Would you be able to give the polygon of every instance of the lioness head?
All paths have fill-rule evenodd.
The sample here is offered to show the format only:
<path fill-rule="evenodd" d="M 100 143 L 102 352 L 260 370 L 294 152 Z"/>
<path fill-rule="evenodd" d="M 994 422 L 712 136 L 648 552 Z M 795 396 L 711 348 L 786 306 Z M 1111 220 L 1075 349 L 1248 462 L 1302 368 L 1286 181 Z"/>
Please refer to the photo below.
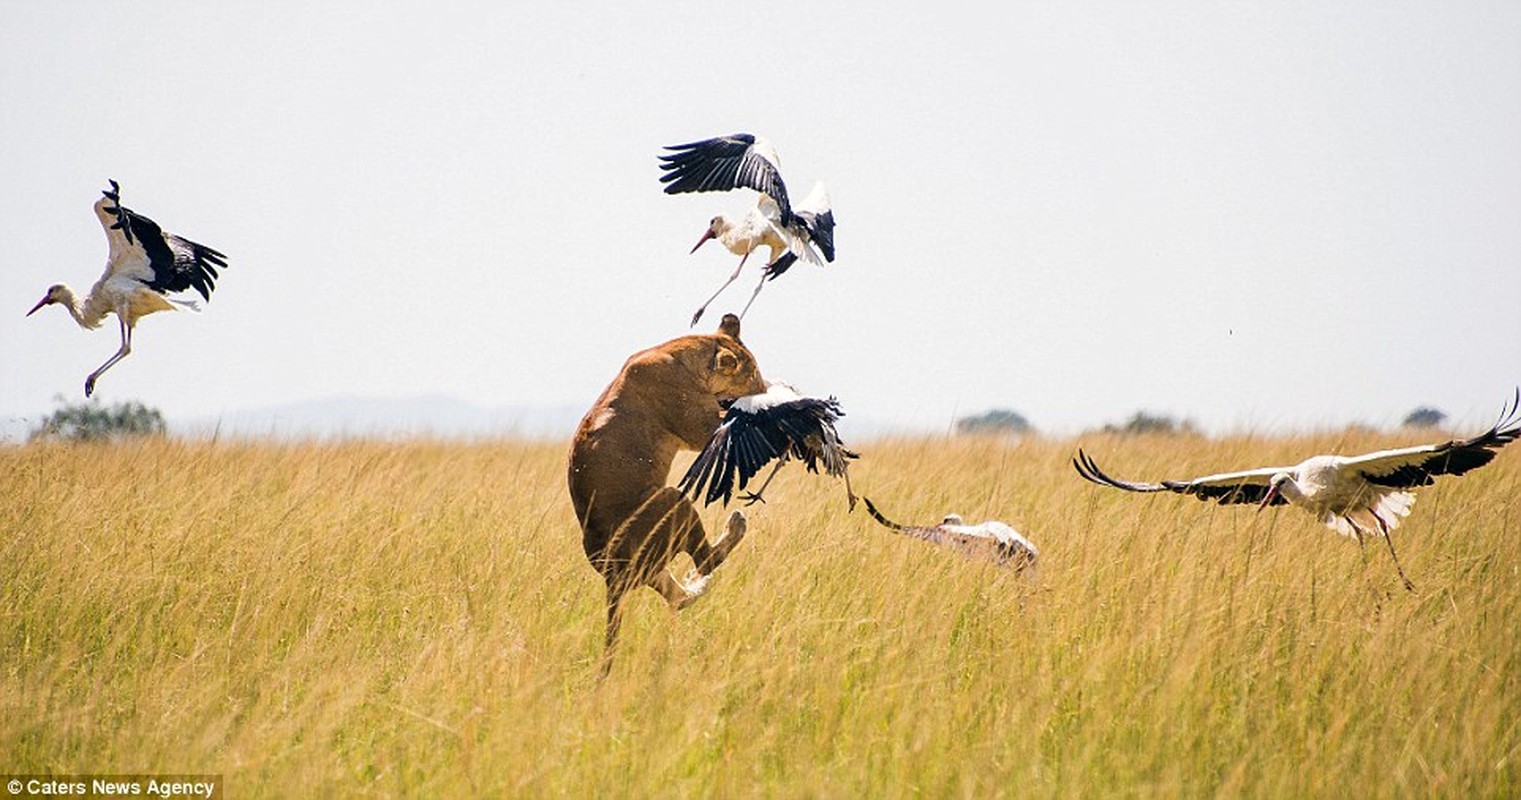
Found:
<path fill-rule="evenodd" d="M 635 358 L 649 370 L 635 368 L 642 389 L 649 392 L 652 403 L 660 408 L 668 431 L 676 435 L 689 449 L 700 449 L 716 429 L 729 405 L 738 397 L 765 392 L 765 384 L 753 355 L 739 339 L 739 319 L 731 314 L 725 316 L 715 334 L 685 336 L 652 349 Z M 681 365 L 677 372 L 665 372 L 659 364 L 672 362 Z"/>
<path fill-rule="evenodd" d="M 720 424 L 726 408 L 738 397 L 765 392 L 766 387 L 753 355 L 739 339 L 739 319 L 727 314 L 715 333 L 685 335 L 634 354 L 583 419 L 576 436 L 575 452 L 590 451 L 592 443 L 611 437 L 621 440 L 623 449 L 644 451 L 638 457 L 655 459 L 654 464 L 673 456 L 677 449 L 672 438 L 688 449 L 701 449 Z M 668 464 L 660 468 L 662 481 Z"/>
<path fill-rule="evenodd" d="M 714 343 L 714 350 L 708 370 L 709 389 L 723 411 L 738 397 L 761 393 L 766 389 L 754 357 L 739 339 L 740 319 L 732 314 L 727 314 L 722 318 Z"/>

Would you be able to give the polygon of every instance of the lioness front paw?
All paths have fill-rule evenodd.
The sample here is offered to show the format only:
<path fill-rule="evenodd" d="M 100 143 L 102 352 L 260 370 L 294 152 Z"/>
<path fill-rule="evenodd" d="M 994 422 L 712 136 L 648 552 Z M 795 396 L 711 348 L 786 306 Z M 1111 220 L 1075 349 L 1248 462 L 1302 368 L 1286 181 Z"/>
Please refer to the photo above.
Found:
<path fill-rule="evenodd" d="M 724 541 L 727 543 L 731 540 L 737 544 L 745 535 L 747 531 L 747 521 L 742 511 L 735 509 L 731 514 L 726 522 L 725 527 Z"/>

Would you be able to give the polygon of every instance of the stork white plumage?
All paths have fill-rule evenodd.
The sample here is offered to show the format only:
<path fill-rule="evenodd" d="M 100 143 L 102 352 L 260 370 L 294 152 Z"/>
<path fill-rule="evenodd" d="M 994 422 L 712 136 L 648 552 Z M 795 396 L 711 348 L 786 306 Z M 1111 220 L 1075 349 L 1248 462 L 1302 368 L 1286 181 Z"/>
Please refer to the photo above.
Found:
<path fill-rule="evenodd" d="M 709 504 L 721 498 L 726 506 L 736 488 L 743 490 L 764 465 L 776 460 L 774 468 L 758 490 L 741 497 L 748 504 L 764 501 L 762 495 L 781 466 L 793 459 L 802 461 L 810 472 L 817 472 L 821 462 L 826 474 L 844 479 L 849 507 L 853 510 L 856 500 L 848 476 L 848 461 L 860 456 L 844 446 L 834 425 L 844 413 L 836 397 L 824 399 L 800 395 L 788 384 L 773 380 L 765 393 L 737 398 L 726 411 L 725 418 L 678 484 L 679 490 Z"/>
<path fill-rule="evenodd" d="M 671 152 L 660 156 L 666 194 L 719 191 L 747 188 L 760 192 L 756 207 L 737 221 L 722 215 L 715 216 L 691 253 L 713 238 L 742 259 L 729 279 L 694 313 L 691 324 L 695 325 L 713 299 L 737 279 L 750 253 L 764 245 L 771 251 L 760 281 L 740 314 L 741 319 L 767 281 L 777 278 L 799 259 L 818 265 L 835 260 L 833 234 L 835 223 L 827 190 L 822 182 L 817 183 L 800 204 L 792 205 L 780 172 L 780 162 L 774 147 L 766 138 L 744 133 L 731 135 L 666 147 Z"/>
<path fill-rule="evenodd" d="M 1082 449 L 1072 461 L 1080 476 L 1095 483 L 1134 492 L 1169 491 L 1226 504 L 1256 503 L 1259 511 L 1271 505 L 1293 504 L 1310 512 L 1328 527 L 1357 540 L 1360 546 L 1369 534 L 1383 537 L 1406 589 L 1414 589 L 1399 563 L 1390 534 L 1410 512 L 1416 496 L 1409 490 L 1434 483 L 1435 476 L 1461 475 L 1491 462 L 1499 448 L 1521 437 L 1521 388 L 1491 429 L 1475 437 L 1436 444 L 1379 451 L 1358 456 L 1316 455 L 1290 467 L 1270 467 L 1204 476 L 1188 480 L 1145 483 L 1119 480 L 1106 475 Z"/>
<path fill-rule="evenodd" d="M 98 377 L 130 353 L 132 333 L 137 320 L 148 314 L 182 307 L 198 309 L 194 301 L 166 297 L 167 293 L 195 290 L 208 302 L 219 269 L 227 266 L 224 255 L 216 250 L 164 231 L 150 219 L 121 206 L 119 183 L 110 179 L 110 187 L 93 206 L 108 239 L 109 249 L 106 271 L 82 300 L 67 284 L 54 284 L 26 316 L 49 304 L 61 304 L 82 328 L 97 329 L 107 314 L 114 313 L 119 320 L 121 343 L 117 352 L 86 378 L 85 397 L 91 396 Z"/>
<path fill-rule="evenodd" d="M 1034 544 L 1007 524 L 997 520 L 990 520 L 974 525 L 967 525 L 959 515 L 949 513 L 939 524 L 932 526 L 905 526 L 892 521 L 881 514 L 869 498 L 862 497 L 868 512 L 881 525 L 914 538 L 957 549 L 969 557 L 988 561 L 996 565 L 1021 570 L 1036 563 L 1040 553 Z"/>

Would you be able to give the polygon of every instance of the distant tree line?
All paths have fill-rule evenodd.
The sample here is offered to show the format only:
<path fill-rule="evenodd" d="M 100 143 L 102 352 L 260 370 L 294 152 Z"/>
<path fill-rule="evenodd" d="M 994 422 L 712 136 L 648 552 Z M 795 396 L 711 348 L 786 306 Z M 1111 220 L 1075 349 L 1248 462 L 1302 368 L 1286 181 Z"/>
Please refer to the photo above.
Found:
<path fill-rule="evenodd" d="M 1121 423 L 1106 423 L 1100 430 L 1105 433 L 1124 435 L 1197 435 L 1201 433 L 1194 422 L 1188 419 L 1179 420 L 1171 415 L 1138 410 Z M 955 422 L 955 429 L 959 434 L 1018 435 L 1033 433 L 1034 429 L 1025 416 L 1016 411 L 1005 408 L 997 408 L 979 414 L 960 417 Z M 1420 406 L 1410 412 L 1403 420 L 1402 426 L 1417 428 L 1433 428 L 1442 425 L 1448 417 L 1444 412 L 1429 406 Z"/>
<path fill-rule="evenodd" d="M 1180 421 L 1168 415 L 1137 410 L 1128 420 L 1120 424 L 1108 423 L 1102 427 L 1103 432 L 1125 435 L 1157 434 L 1166 435 L 1197 435 L 1199 432 L 1192 421 L 1185 419 Z"/>

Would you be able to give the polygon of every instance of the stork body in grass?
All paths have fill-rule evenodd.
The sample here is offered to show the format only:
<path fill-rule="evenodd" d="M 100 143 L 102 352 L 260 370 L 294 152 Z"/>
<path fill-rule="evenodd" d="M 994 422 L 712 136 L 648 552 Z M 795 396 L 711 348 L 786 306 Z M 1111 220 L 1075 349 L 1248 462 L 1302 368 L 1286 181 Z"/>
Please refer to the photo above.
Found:
<path fill-rule="evenodd" d="M 949 514 L 936 526 L 906 526 L 891 521 L 881 514 L 869 498 L 862 498 L 870 515 L 883 526 L 911 537 L 958 550 L 968 557 L 987 561 L 996 565 L 1020 570 L 1035 564 L 1039 556 L 1038 549 L 1025 537 L 1003 522 L 991 519 L 975 525 L 967 525 L 959 515 Z"/>
<path fill-rule="evenodd" d="M 665 147 L 670 152 L 660 156 L 666 193 L 725 191 L 746 187 L 760 193 L 756 207 L 736 221 L 722 214 L 714 217 L 692 252 L 713 238 L 742 259 L 730 277 L 694 314 L 691 324 L 695 326 L 709 304 L 738 277 L 749 255 L 764 245 L 770 252 L 760 280 L 740 315 L 741 319 L 766 283 L 782 274 L 800 259 L 816 265 L 834 261 L 834 219 L 827 190 L 820 181 L 800 203 L 793 204 L 781 175 L 779 158 L 773 145 L 765 138 L 745 133 Z"/>
<path fill-rule="evenodd" d="M 844 479 L 849 507 L 853 510 L 856 499 L 850 485 L 847 462 L 860 456 L 844 446 L 834 425 L 844 413 L 836 397 L 824 399 L 800 395 L 792 386 L 782 382 L 769 382 L 765 393 L 740 397 L 729 406 L 722 423 L 680 481 L 678 489 L 709 504 L 721 498 L 727 505 L 737 488 L 742 491 L 767 463 L 777 462 L 759 489 L 740 497 L 750 504 L 763 501 L 762 495 L 777 472 L 788 460 L 801 460 L 810 472 L 817 472 L 821 463 L 826 474 Z"/>
<path fill-rule="evenodd" d="M 1489 463 L 1501 447 L 1521 437 L 1521 389 L 1489 430 L 1474 437 L 1437 444 L 1379 451 L 1357 456 L 1317 455 L 1289 467 L 1270 467 L 1153 483 L 1123 481 L 1107 476 L 1087 454 L 1080 450 L 1072 463 L 1081 476 L 1095 483 L 1134 492 L 1170 491 L 1224 504 L 1256 504 L 1259 511 L 1271 505 L 1291 504 L 1307 510 L 1328 527 L 1356 539 L 1361 546 L 1370 534 L 1383 537 L 1406 589 L 1414 589 L 1398 561 L 1390 534 L 1411 511 L 1415 498 L 1412 489 L 1432 484 L 1437 476 L 1463 474 Z"/>
<path fill-rule="evenodd" d="M 66 284 L 54 284 L 27 315 L 51 304 L 62 305 L 79 325 L 87 329 L 98 328 L 109 313 L 117 315 L 122 343 L 115 354 L 85 379 L 85 397 L 91 396 L 98 377 L 130 353 L 132 333 L 137 320 L 148 314 L 182 307 L 196 309 L 195 302 L 166 296 L 193 289 L 208 301 L 220 268 L 226 268 L 225 255 L 209 247 L 163 231 L 154 221 L 121 205 L 119 184 L 111 179 L 109 188 L 93 206 L 110 244 L 105 272 L 82 299 Z"/>

